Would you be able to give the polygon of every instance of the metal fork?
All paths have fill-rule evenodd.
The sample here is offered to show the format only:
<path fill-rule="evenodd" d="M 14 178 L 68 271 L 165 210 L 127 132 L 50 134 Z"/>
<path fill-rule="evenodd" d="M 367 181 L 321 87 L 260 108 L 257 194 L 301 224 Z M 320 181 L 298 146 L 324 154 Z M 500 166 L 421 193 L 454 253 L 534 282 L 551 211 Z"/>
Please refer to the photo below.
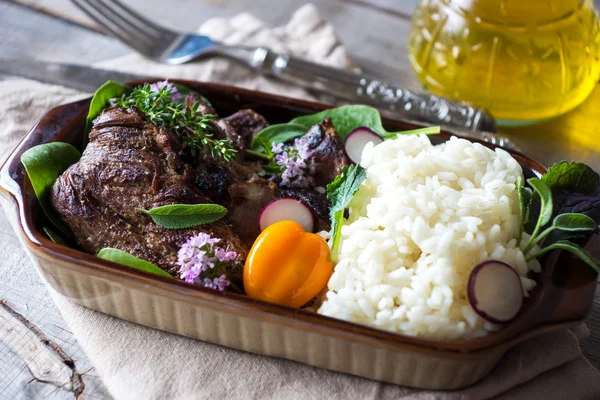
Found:
<path fill-rule="evenodd" d="M 402 114 L 406 118 L 437 125 L 442 125 L 476 131 L 496 131 L 495 121 L 486 111 L 464 102 L 459 102 L 425 93 L 419 93 L 405 88 L 393 86 L 377 78 L 361 74 L 357 74 L 317 64 L 274 52 L 265 47 L 230 46 L 214 41 L 207 36 L 176 32 L 152 22 L 118 0 L 72 0 L 76 5 L 113 35 L 145 57 L 164 63 L 179 64 L 187 62 L 201 56 L 214 55 L 225 56 L 238 61 L 261 73 L 275 77 L 315 91 L 323 93 L 355 103 L 363 103 Z"/>

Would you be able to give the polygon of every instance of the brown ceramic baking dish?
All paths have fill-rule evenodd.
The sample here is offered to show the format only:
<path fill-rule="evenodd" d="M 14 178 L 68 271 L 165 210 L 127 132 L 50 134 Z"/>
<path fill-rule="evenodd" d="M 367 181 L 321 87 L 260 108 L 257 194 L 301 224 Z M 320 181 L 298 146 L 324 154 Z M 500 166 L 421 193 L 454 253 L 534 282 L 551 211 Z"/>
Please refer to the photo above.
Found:
<path fill-rule="evenodd" d="M 511 346 L 544 332 L 561 329 L 582 320 L 590 312 L 596 285 L 596 273 L 570 254 L 556 251 L 545 258 L 543 271 L 538 280 L 538 285 L 515 320 L 497 332 L 476 340 L 460 341 L 429 340 L 396 334 L 319 315 L 306 311 L 291 309 L 258 301 L 233 293 L 223 293 L 146 273 L 100 259 L 93 255 L 52 243 L 41 230 L 45 218 L 19 160 L 22 153 L 35 145 L 55 141 L 68 142 L 80 148 L 85 119 L 89 103 L 88 99 L 58 107 L 48 112 L 26 136 L 2 167 L 0 179 L 1 192 L 7 200 L 7 212 L 15 230 L 34 261 L 39 272 L 55 290 L 83 306 L 151 327 L 251 352 L 290 359 L 320 367 L 393 383 L 423 388 L 454 389 L 470 385 L 486 376 Z M 198 91 L 208 98 L 222 117 L 244 108 L 251 108 L 262 114 L 272 123 L 284 122 L 298 115 L 317 112 L 328 106 L 220 85 L 185 81 L 177 81 Z M 526 176 L 536 176 L 545 172 L 544 166 L 520 154 L 513 154 L 523 167 Z M 387 119 L 383 122 L 388 130 L 395 131 L 418 128 L 413 123 Z M 589 251 L 600 248 L 597 235 L 586 246 Z M 451 135 L 444 132 L 431 138 L 437 143 L 447 140 Z"/>

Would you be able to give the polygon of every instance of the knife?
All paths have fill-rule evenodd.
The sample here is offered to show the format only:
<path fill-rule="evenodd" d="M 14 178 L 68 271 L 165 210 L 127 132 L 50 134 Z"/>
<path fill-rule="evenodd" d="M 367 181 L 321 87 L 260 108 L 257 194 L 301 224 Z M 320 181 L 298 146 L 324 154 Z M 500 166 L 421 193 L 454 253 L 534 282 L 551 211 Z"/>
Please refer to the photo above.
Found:
<path fill-rule="evenodd" d="M 146 75 L 128 73 L 72 64 L 53 63 L 29 59 L 25 60 L 15 59 L 6 60 L 0 59 L 0 71 L 9 75 L 19 76 L 47 83 L 65 86 L 92 93 L 106 81 L 110 80 L 122 83 L 138 80 L 154 78 Z M 465 138 L 482 140 L 492 144 L 514 150 L 519 149 L 504 136 L 489 132 L 477 131 L 442 125 L 445 130 L 454 135 Z M 401 116 L 404 121 L 420 124 L 424 122 L 408 119 L 400 112 L 392 112 L 388 110 L 383 110 L 385 115 L 393 118 Z"/>
<path fill-rule="evenodd" d="M 107 81 L 111 80 L 122 83 L 137 80 L 150 78 L 149 76 L 127 73 L 71 64 L 53 63 L 34 60 L 20 60 L 16 59 L 4 60 L 0 59 L 0 71 L 9 75 L 15 75 L 47 83 L 65 86 L 87 92 L 93 93 L 103 84 Z"/>

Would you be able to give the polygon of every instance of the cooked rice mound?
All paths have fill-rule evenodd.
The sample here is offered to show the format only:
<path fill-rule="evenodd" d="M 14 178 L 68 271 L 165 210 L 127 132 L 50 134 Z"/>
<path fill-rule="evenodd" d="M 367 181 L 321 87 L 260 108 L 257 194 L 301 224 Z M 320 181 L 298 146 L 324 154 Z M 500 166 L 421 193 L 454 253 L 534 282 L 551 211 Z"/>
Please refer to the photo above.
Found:
<path fill-rule="evenodd" d="M 535 260 L 527 262 L 516 241 L 520 229 L 519 204 L 515 183 L 523 174 L 520 165 L 510 154 L 500 149 L 491 150 L 482 145 L 453 137 L 443 145 L 433 146 L 427 136 L 405 135 L 373 147 L 370 143 L 364 150 L 361 163 L 368 175 L 350 205 L 350 217 L 342 228 L 342 244 L 338 261 L 328 285 L 327 297 L 319 310 L 321 314 L 404 334 L 437 339 L 452 339 L 480 337 L 498 328 L 477 315 L 468 301 L 466 287 L 471 270 L 482 261 L 492 259 L 502 261 L 515 268 L 522 278 L 523 289 L 527 293 L 536 283 L 526 277 L 529 271 L 540 272 L 540 264 Z M 521 243 L 525 243 L 529 236 L 524 233 Z"/>

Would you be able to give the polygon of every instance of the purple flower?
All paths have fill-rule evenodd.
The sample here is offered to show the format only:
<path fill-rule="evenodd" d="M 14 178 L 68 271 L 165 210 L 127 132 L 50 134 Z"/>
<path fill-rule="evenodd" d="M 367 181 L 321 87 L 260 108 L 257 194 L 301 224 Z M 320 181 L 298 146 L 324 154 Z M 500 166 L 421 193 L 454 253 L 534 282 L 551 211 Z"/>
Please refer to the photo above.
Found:
<path fill-rule="evenodd" d="M 166 89 L 171 91 L 171 97 L 170 95 L 171 100 L 176 101 L 180 100 L 181 99 L 181 95 L 178 90 L 176 86 L 172 83 L 168 82 L 168 78 L 167 80 L 153 83 L 150 86 L 150 91 L 158 93 L 161 89 L 166 88 Z"/>
<path fill-rule="evenodd" d="M 189 283 L 197 284 L 222 291 L 226 287 L 230 284 L 226 275 L 227 267 L 230 267 L 237 257 L 237 253 L 233 251 L 229 251 L 216 245 L 221 240 L 204 233 L 199 233 L 191 237 L 183 244 L 178 252 L 178 258 L 177 263 L 179 267 L 179 274 L 180 278 Z"/>
<path fill-rule="evenodd" d="M 313 177 L 316 172 L 316 164 L 314 161 L 313 152 L 309 148 L 305 138 L 296 139 L 293 146 L 286 146 L 282 143 L 276 144 L 272 144 L 272 150 L 275 155 L 274 162 L 280 167 L 281 175 L 281 180 L 279 185 L 282 187 L 289 187 L 306 188 L 315 182 Z"/>

